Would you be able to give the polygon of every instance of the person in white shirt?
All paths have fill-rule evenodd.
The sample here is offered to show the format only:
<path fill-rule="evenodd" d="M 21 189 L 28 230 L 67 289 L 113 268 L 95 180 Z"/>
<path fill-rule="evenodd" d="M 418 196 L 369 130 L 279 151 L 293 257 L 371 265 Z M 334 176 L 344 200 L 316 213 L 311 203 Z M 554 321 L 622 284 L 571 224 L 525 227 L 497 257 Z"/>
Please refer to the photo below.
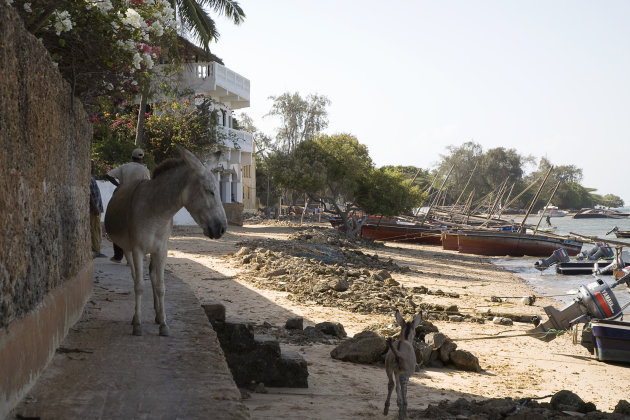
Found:
<path fill-rule="evenodd" d="M 104 177 L 118 187 L 127 184 L 146 179 L 150 179 L 150 173 L 147 167 L 142 162 L 144 155 L 143 149 L 135 148 L 132 153 L 132 162 L 124 164 L 108 172 Z M 123 249 L 114 243 L 114 255 L 110 260 L 114 262 L 121 263 L 123 256 Z"/>

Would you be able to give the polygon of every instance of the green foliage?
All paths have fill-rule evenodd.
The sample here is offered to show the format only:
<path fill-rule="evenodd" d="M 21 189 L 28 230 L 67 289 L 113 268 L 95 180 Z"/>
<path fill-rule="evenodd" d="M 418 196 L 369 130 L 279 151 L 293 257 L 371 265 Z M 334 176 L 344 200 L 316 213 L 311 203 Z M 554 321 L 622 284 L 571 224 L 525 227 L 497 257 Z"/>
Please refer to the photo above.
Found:
<path fill-rule="evenodd" d="M 176 145 L 180 145 L 200 155 L 209 151 L 217 144 L 216 123 L 211 110 L 212 101 L 204 98 L 198 106 L 189 100 L 166 102 L 153 105 L 151 112 L 145 114 L 144 136 L 145 142 L 143 148 L 145 152 L 145 162 L 150 169 L 167 158 L 178 156 Z M 138 112 L 138 106 L 127 106 L 116 111 L 104 112 L 98 117 L 93 118 L 94 135 L 92 159 L 97 163 L 97 175 L 101 176 L 110 168 L 117 166 L 130 160 L 131 151 L 137 147 L 134 143 Z"/>
<path fill-rule="evenodd" d="M 357 205 L 366 212 L 370 214 L 376 214 L 388 217 L 395 216 L 410 212 L 412 208 L 420 205 L 426 198 L 426 194 L 422 192 L 418 186 L 411 186 L 411 179 L 406 179 L 405 175 L 399 171 L 386 168 L 371 169 L 366 176 L 362 177 L 357 189 Z"/>
<path fill-rule="evenodd" d="M 74 95 L 78 96 L 86 107 L 97 106 L 99 98 L 106 97 L 113 101 L 133 98 L 140 87 L 148 83 L 149 73 L 158 60 L 172 61 L 166 52 L 170 50 L 175 51 L 176 33 L 173 10 L 168 4 L 159 0 L 148 2 L 140 0 L 123 1 L 109 0 L 98 1 L 94 0 L 17 0 L 12 4 L 22 17 L 26 28 L 41 40 L 65 80 L 72 86 Z"/>
<path fill-rule="evenodd" d="M 324 130 L 328 125 L 328 118 L 326 106 L 330 105 L 330 100 L 325 96 L 316 94 L 310 95 L 305 99 L 301 97 L 299 93 L 291 93 L 287 92 L 279 96 L 269 96 L 274 102 L 271 110 L 267 115 L 280 117 L 281 121 L 281 125 L 276 136 L 276 148 L 289 153 L 301 142 L 312 139 L 316 134 Z"/>
<path fill-rule="evenodd" d="M 624 200 L 620 198 L 620 197 L 613 194 L 607 194 L 602 197 L 602 199 L 596 204 L 599 204 L 606 207 L 614 208 L 623 207 L 624 205 Z"/>

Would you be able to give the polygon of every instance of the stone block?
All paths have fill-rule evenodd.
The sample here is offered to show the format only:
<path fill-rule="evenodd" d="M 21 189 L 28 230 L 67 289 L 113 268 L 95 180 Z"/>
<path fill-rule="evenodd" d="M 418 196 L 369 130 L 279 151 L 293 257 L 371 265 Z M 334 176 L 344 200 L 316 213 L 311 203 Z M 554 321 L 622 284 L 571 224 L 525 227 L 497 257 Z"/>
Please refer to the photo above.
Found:
<path fill-rule="evenodd" d="M 225 306 L 221 303 L 217 301 L 202 301 L 201 305 L 209 321 L 212 323 L 215 321 L 225 321 L 226 317 L 226 310 Z"/>

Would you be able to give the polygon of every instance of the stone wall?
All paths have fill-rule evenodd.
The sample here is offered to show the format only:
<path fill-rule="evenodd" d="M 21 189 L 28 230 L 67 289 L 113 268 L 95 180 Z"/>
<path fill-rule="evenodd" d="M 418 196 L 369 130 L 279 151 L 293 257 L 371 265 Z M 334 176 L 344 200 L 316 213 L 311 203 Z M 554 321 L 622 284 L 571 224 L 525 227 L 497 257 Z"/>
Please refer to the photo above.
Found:
<path fill-rule="evenodd" d="M 70 86 L 64 82 L 45 49 L 37 39 L 25 30 L 21 20 L 13 8 L 0 0 L 0 178 L 0 353 L 0 418 L 4 418 L 5 412 L 37 376 L 51 357 L 70 325 L 76 321 L 91 290 L 92 260 L 89 236 L 89 165 L 92 131 L 89 119 L 80 102 L 72 97 Z M 36 319 L 43 316 L 42 323 Z"/>

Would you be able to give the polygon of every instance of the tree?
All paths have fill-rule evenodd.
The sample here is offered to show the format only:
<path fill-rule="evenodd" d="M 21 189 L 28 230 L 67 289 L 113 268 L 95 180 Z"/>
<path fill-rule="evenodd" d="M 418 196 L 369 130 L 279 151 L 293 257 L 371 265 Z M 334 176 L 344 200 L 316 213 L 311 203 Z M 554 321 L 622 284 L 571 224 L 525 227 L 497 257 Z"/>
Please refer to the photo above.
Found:
<path fill-rule="evenodd" d="M 606 207 L 613 208 L 623 207 L 624 205 L 624 200 L 620 198 L 620 197 L 613 194 L 608 194 L 604 195 L 600 203 L 598 203 Z"/>
<path fill-rule="evenodd" d="M 171 6 L 175 11 L 185 30 L 189 31 L 205 50 L 209 52 L 209 44 L 212 40 L 216 40 L 220 37 L 215 23 L 208 13 L 207 8 L 213 9 L 215 13 L 226 17 L 238 25 L 244 21 L 245 15 L 238 2 L 231 0 L 168 0 Z"/>
<path fill-rule="evenodd" d="M 269 96 L 274 102 L 271 110 L 266 116 L 278 116 L 281 120 L 281 125 L 277 131 L 276 140 L 276 147 L 284 152 L 289 153 L 301 142 L 312 139 L 314 135 L 325 129 L 328 125 L 327 113 L 326 106 L 330 105 L 329 99 L 321 95 L 313 94 L 304 99 L 297 93 L 291 93 L 287 92 L 279 96 Z"/>
<path fill-rule="evenodd" d="M 426 198 L 426 194 L 422 192 L 418 186 L 411 186 L 412 179 L 407 179 L 402 172 L 386 168 L 372 168 L 366 176 L 362 177 L 359 183 L 356 195 L 356 202 L 359 207 L 368 213 L 389 217 L 395 216 L 410 212 L 413 207 L 420 205 Z"/>
<path fill-rule="evenodd" d="M 422 195 L 418 187 L 412 187 L 410 180 L 406 180 L 401 172 L 374 168 L 366 146 L 358 142 L 356 138 L 348 134 L 326 135 L 320 134 L 311 139 L 299 143 L 291 153 L 276 152 L 271 154 L 268 159 L 270 173 L 274 181 L 281 186 L 306 195 L 312 200 L 331 206 L 342 219 L 346 227 L 346 233 L 350 236 L 356 235 L 360 230 L 360 224 L 354 225 L 355 219 L 349 216 L 352 211 L 361 210 L 369 214 L 396 215 L 409 210 L 417 204 Z"/>

